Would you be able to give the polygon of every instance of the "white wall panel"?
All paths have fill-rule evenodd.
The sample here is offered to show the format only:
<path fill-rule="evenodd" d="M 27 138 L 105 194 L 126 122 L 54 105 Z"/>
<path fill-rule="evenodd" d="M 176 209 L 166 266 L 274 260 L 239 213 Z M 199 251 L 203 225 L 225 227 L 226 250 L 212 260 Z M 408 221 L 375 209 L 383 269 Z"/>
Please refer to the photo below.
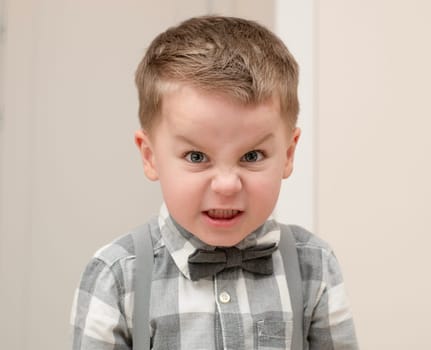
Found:
<path fill-rule="evenodd" d="M 276 217 L 282 222 L 298 224 L 312 230 L 314 226 L 314 185 L 315 181 L 314 156 L 314 69 L 314 2 L 310 0 L 277 0 L 275 8 L 275 31 L 285 42 L 289 49 L 295 57 L 300 67 L 300 80 L 299 89 L 300 111 L 298 119 L 298 125 L 302 131 L 296 154 L 294 171 L 291 177 L 284 181 L 275 213 Z"/>

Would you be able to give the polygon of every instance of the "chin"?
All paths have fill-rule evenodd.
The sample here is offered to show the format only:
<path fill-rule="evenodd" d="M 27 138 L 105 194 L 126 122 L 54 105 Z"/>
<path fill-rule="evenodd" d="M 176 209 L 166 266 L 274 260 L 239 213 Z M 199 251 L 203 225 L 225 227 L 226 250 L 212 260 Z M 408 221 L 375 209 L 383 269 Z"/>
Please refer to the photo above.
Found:
<path fill-rule="evenodd" d="M 217 237 L 198 237 L 200 240 L 207 244 L 211 246 L 220 247 L 231 247 L 237 245 L 240 241 L 241 243 L 242 238 L 240 239 L 238 238 L 236 239 L 232 237 L 227 238 Z"/>

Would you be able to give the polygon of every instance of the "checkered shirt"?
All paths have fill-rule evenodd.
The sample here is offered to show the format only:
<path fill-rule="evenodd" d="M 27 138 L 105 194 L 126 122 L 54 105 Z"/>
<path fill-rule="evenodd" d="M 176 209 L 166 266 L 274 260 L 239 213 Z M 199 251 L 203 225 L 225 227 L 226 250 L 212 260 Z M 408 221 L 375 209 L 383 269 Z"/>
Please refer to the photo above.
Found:
<path fill-rule="evenodd" d="M 262 349 L 291 349 L 292 319 L 292 309 L 282 259 L 278 250 L 273 253 L 274 275 L 255 275 L 240 268 L 229 268 L 212 277 L 191 282 L 187 259 L 197 248 L 212 249 L 174 222 L 163 208 L 157 220 L 152 224 L 159 229 L 152 230 L 154 257 L 153 279 L 151 289 L 150 322 L 152 338 L 152 349 L 204 350 L 229 349 L 235 350 Z M 71 317 L 73 336 L 73 350 L 132 350 L 135 255 L 132 234 L 126 234 L 97 252 L 84 271 L 74 299 Z M 304 307 L 304 349 L 335 350 L 357 349 L 354 327 L 339 266 L 333 253 L 327 244 L 305 230 L 295 229 L 294 233 L 303 283 Z M 265 247 L 280 242 L 280 229 L 276 221 L 270 219 L 262 226 L 237 245 L 238 248 Z"/>

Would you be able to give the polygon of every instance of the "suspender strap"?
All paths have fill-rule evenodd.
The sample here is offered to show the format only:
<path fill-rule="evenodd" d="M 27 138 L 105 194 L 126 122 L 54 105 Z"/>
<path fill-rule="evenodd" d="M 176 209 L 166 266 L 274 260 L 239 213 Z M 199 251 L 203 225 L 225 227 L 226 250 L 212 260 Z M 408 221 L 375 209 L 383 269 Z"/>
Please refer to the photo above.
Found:
<path fill-rule="evenodd" d="M 149 314 L 151 290 L 153 259 L 153 251 L 150 225 L 148 224 L 138 228 L 132 233 L 136 254 L 135 273 L 135 277 L 134 281 L 135 285 L 134 310 L 133 315 L 133 349 L 138 350 L 146 350 L 150 349 L 150 339 Z"/>
<path fill-rule="evenodd" d="M 293 313 L 293 326 L 292 343 L 291 350 L 303 350 L 303 314 L 304 310 L 303 305 L 302 279 L 301 277 L 298 256 L 294 237 L 293 236 L 293 227 L 282 224 L 280 224 L 281 228 L 281 232 L 279 248 L 282 256 L 291 302 Z"/>

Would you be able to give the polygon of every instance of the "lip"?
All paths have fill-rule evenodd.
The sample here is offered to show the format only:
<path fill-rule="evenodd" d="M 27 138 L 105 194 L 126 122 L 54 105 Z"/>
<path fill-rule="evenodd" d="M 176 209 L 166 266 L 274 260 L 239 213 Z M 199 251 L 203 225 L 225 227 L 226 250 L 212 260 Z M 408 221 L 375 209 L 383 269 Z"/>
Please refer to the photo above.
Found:
<path fill-rule="evenodd" d="M 236 225 L 241 219 L 244 213 L 244 211 L 233 209 L 211 209 L 202 212 L 203 217 L 206 223 L 213 227 L 224 228 L 228 228 Z M 209 213 L 216 214 L 218 216 L 211 215 Z M 233 215 L 228 215 L 230 213 Z"/>

